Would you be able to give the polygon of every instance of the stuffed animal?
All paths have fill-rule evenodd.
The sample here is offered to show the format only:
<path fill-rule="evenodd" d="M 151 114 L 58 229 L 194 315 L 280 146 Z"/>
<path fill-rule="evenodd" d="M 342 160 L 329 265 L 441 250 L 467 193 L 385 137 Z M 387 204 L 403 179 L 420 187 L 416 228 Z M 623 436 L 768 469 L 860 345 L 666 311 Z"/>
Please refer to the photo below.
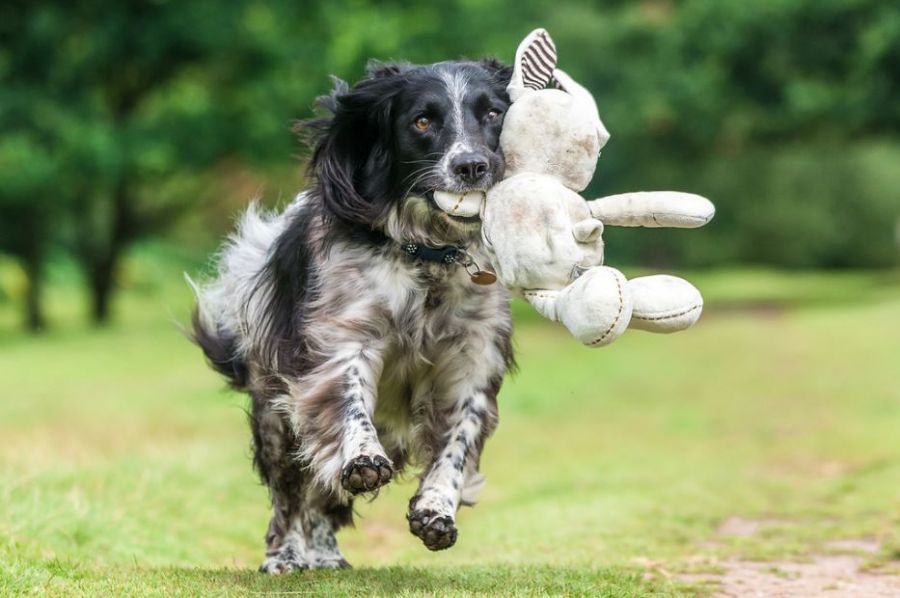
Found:
<path fill-rule="evenodd" d="M 482 237 L 501 284 L 519 293 L 546 318 L 562 322 L 575 337 L 588 346 L 604 346 L 614 341 L 628 327 L 657 332 L 673 332 L 688 328 L 698 320 L 704 303 L 698 290 L 684 279 L 665 275 L 649 276 L 628 280 L 619 270 L 603 265 L 604 249 L 602 234 L 605 225 L 691 228 L 705 225 L 714 215 L 714 206 L 702 196 L 672 192 L 648 192 L 628 193 L 587 201 L 579 195 L 591 181 L 600 151 L 609 138 L 592 95 L 556 66 L 556 49 L 546 30 L 538 29 L 529 34 L 517 49 L 514 71 L 508 90 L 512 103 L 505 117 L 500 142 L 507 164 L 506 177 L 489 191 L 482 206 Z M 560 89 L 544 89 L 553 79 Z"/>

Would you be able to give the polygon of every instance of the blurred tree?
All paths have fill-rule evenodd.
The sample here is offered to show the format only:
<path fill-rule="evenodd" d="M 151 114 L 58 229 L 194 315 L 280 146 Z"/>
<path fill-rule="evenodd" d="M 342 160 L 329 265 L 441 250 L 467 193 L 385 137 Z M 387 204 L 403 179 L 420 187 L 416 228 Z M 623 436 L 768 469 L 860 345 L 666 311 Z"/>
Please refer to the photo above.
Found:
<path fill-rule="evenodd" d="M 108 320 L 117 266 L 125 250 L 138 238 L 160 233 L 201 197 L 205 170 L 232 155 L 244 161 L 280 159 L 290 151 L 289 124 L 284 114 L 277 122 L 258 107 L 273 103 L 287 104 L 302 78 L 296 73 L 285 76 L 291 65 L 291 37 L 304 34 L 297 3 L 200 2 L 104 1 L 5 3 L 0 11 L 0 87 L 0 118 L 4 131 L 18 130 L 20 147 L 37 148 L 28 158 L 30 171 L 46 173 L 42 184 L 2 183 L 7 195 L 15 193 L 19 214 L 4 210 L 4 220 L 25 228 L 24 214 L 67 214 L 60 231 L 43 229 L 27 236 L 35 247 L 45 245 L 49 233 L 61 233 L 81 266 L 92 296 L 92 318 L 99 323 Z M 38 276 L 41 252 L 29 249 L 29 275 Z M 17 163 L 3 163 L 3 180 Z M 311 94 L 306 89 L 299 97 L 308 102 Z M 289 16 L 294 28 L 279 19 Z"/>
<path fill-rule="evenodd" d="M 241 195 L 283 168 L 296 146 L 288 131 L 290 119 L 309 116 L 313 97 L 328 90 L 328 73 L 356 81 L 369 57 L 426 62 L 492 53 L 509 62 L 519 39 L 533 27 L 547 26 L 558 43 L 561 65 L 596 94 L 603 119 L 613 134 L 588 193 L 599 194 L 639 188 L 680 188 L 708 194 L 720 208 L 716 221 L 700 231 L 609 231 L 615 260 L 703 265 L 748 262 L 792 266 L 880 266 L 896 264 L 895 226 L 900 216 L 900 200 L 893 175 L 900 150 L 900 9 L 883 0 L 683 0 L 543 3 L 537 0 L 457 0 L 412 6 L 398 0 L 336 0 L 313 2 L 286 0 L 80 0 L 10 1 L 0 4 L 0 249 L 20 257 L 34 282 L 29 297 L 38 323 L 41 262 L 53 247 L 67 247 L 80 263 L 93 296 L 93 319 L 105 321 L 121 255 L 139 238 L 163 234 L 180 215 L 190 212 L 182 238 L 219 235 L 203 222 L 227 223 Z M 257 168 L 267 176 L 246 176 Z"/>
<path fill-rule="evenodd" d="M 562 47 L 561 58 L 595 93 L 613 138 L 601 158 L 592 191 L 599 193 L 644 187 L 674 187 L 708 194 L 717 204 L 718 216 L 709 227 L 688 234 L 671 231 L 609 231 L 617 249 L 634 261 L 702 264 L 746 262 L 795 267 L 885 266 L 897 263 L 894 229 L 900 215 L 900 191 L 880 184 L 886 179 L 862 174 L 894 170 L 900 130 L 900 10 L 895 3 L 872 0 L 768 0 L 750 3 L 738 0 L 672 2 L 651 0 L 596 8 L 564 6 L 548 25 Z"/>
<path fill-rule="evenodd" d="M 45 318 L 42 303 L 42 289 L 44 277 L 44 266 L 50 240 L 50 228 L 56 224 L 53 209 L 48 209 L 53 196 L 53 182 L 58 164 L 49 156 L 48 149 L 37 136 L 10 131 L 0 139 L 0 162 L 3 166 L 4 174 L 0 182 L 0 251 L 10 254 L 19 260 L 26 275 L 25 306 L 24 323 L 29 330 L 37 332 L 45 327 Z"/>

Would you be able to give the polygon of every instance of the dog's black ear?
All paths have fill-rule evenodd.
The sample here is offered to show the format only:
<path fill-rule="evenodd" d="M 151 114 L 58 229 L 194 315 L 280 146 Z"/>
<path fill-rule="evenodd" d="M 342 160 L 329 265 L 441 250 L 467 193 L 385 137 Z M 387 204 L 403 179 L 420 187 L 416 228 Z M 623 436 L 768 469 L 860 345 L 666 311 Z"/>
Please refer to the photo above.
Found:
<path fill-rule="evenodd" d="M 481 59 L 479 64 L 489 72 L 491 73 L 493 79 L 496 84 L 504 86 L 508 85 L 511 79 L 513 71 L 513 67 L 509 65 L 505 64 L 495 57 L 488 56 Z"/>
<path fill-rule="evenodd" d="M 394 169 L 390 149 L 392 132 L 390 124 L 392 102 L 400 90 L 404 67 L 400 65 L 382 65 L 371 72 L 370 77 L 349 88 L 345 82 L 334 78 L 334 89 L 330 95 L 319 98 L 317 104 L 332 113 L 331 117 L 300 123 L 299 130 L 312 133 L 313 153 L 309 167 L 316 180 L 318 196 L 328 214 L 348 223 L 370 226 L 385 214 L 390 204 L 390 182 Z"/>
<path fill-rule="evenodd" d="M 330 79 L 332 83 L 332 91 L 327 95 L 323 95 L 316 98 L 315 106 L 326 110 L 332 114 L 337 110 L 337 98 L 349 92 L 349 86 L 347 82 L 337 77 L 332 75 Z"/>
<path fill-rule="evenodd" d="M 412 64 L 405 62 L 393 62 L 387 63 L 374 59 L 367 62 L 366 69 L 367 75 L 371 78 L 377 78 L 398 76 L 403 74 L 412 68 Z"/>

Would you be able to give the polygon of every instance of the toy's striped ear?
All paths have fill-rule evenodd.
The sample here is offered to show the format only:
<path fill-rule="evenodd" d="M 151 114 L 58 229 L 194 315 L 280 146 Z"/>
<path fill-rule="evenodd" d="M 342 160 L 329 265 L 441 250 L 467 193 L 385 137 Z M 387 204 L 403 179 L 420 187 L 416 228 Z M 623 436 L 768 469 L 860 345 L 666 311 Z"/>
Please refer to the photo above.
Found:
<path fill-rule="evenodd" d="M 543 89 L 548 85 L 553 78 L 553 73 L 557 63 L 557 56 L 555 44 L 545 29 L 535 29 L 520 44 L 517 50 L 512 78 L 507 89 L 510 99 L 514 102 L 524 93 L 529 90 L 533 91 Z"/>

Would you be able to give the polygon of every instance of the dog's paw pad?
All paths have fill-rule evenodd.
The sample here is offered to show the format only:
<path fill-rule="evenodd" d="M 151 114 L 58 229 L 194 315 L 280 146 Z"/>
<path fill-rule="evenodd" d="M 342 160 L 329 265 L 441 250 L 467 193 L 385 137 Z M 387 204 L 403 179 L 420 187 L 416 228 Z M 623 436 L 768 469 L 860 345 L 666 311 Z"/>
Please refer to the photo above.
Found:
<path fill-rule="evenodd" d="M 341 476 L 341 483 L 343 488 L 352 494 L 357 494 L 375 490 L 389 482 L 393 475 L 393 470 L 389 460 L 379 455 L 372 457 L 365 455 L 360 455 L 347 463 L 343 468 Z"/>
<path fill-rule="evenodd" d="M 411 511 L 407 516 L 411 533 L 420 538 L 428 549 L 434 551 L 446 549 L 454 545 L 458 534 L 453 518 L 448 516 L 442 516 L 430 510 Z"/>

